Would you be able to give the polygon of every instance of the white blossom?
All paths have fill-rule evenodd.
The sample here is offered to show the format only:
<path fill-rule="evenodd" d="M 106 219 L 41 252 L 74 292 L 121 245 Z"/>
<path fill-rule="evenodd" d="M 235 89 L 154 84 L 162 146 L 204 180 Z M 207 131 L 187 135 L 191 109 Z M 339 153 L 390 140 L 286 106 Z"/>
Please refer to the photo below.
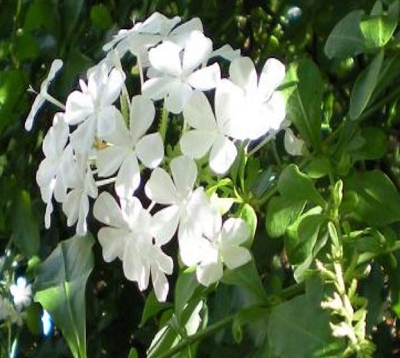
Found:
<path fill-rule="evenodd" d="M 32 301 L 32 292 L 31 285 L 27 283 L 26 278 L 22 277 L 18 277 L 17 282 L 14 284 L 10 286 L 10 292 L 13 297 L 14 304 L 19 311 L 24 307 L 26 307 L 30 305 Z"/>
<path fill-rule="evenodd" d="M 154 46 L 163 41 L 170 41 L 182 47 L 184 47 L 191 32 L 196 30 L 203 32 L 203 27 L 199 18 L 195 18 L 185 23 L 178 25 L 181 21 L 180 17 L 176 16 L 170 19 L 162 14 L 156 12 L 143 22 L 138 22 L 129 30 L 124 29 L 119 31 L 112 41 L 103 46 L 103 50 L 108 51 L 113 48 L 116 50 L 121 58 L 129 51 L 138 58 L 144 66 L 148 66 L 148 56 L 147 52 L 149 48 Z"/>
<path fill-rule="evenodd" d="M 287 153 L 293 156 L 301 156 L 303 153 L 303 149 L 305 144 L 303 140 L 296 137 L 293 132 L 290 128 L 286 128 L 285 131 L 284 142 L 284 146 Z"/>
<path fill-rule="evenodd" d="M 76 234 L 82 236 L 86 234 L 87 230 L 87 224 L 86 219 L 89 212 L 89 197 L 96 198 L 98 194 L 98 189 L 94 180 L 92 171 L 86 155 L 77 155 L 70 164 L 70 169 L 69 176 L 70 178 L 68 186 L 71 188 L 63 202 L 62 208 L 67 217 L 67 225 L 71 226 L 77 223 L 76 230 Z"/>
<path fill-rule="evenodd" d="M 196 277 L 201 284 L 208 286 L 220 280 L 223 274 L 223 263 L 232 270 L 243 265 L 251 260 L 251 254 L 246 248 L 239 246 L 249 238 L 250 234 L 250 230 L 247 224 L 241 219 L 237 219 L 231 218 L 226 220 L 222 226 L 222 220 L 220 214 L 214 216 L 214 224 L 213 229 L 210 233 L 206 233 L 206 244 L 202 248 L 202 256 L 196 269 Z"/>
<path fill-rule="evenodd" d="M 263 68 L 259 80 L 253 62 L 248 57 L 241 57 L 232 61 L 229 69 L 231 85 L 230 87 L 226 86 L 227 94 L 235 98 L 235 101 L 231 101 L 231 116 L 234 118 L 232 122 L 236 122 L 235 129 L 241 124 L 241 129 L 232 133 L 232 137 L 239 139 L 249 139 L 253 140 L 262 136 L 271 130 L 279 130 L 285 117 L 285 102 L 282 95 L 276 90 L 283 80 L 285 75 L 285 69 L 283 64 L 276 59 L 268 59 Z"/>
<path fill-rule="evenodd" d="M 158 168 L 154 169 L 145 187 L 145 192 L 148 197 L 155 202 L 167 206 L 154 214 L 154 232 L 155 238 L 161 242 L 168 242 L 173 236 L 178 228 L 179 252 L 184 265 L 191 266 L 197 263 L 199 259 L 200 247 L 205 243 L 202 234 L 208 227 L 211 223 L 210 218 L 211 213 L 209 200 L 205 195 L 203 187 L 193 188 L 197 177 L 197 167 L 193 160 L 185 156 L 181 156 L 173 159 L 170 164 L 172 177 L 162 168 Z"/>
<path fill-rule="evenodd" d="M 193 129 L 183 134 L 180 141 L 180 144 L 183 154 L 196 159 L 203 157 L 206 153 L 210 152 L 209 161 L 210 168 L 217 174 L 223 174 L 229 170 L 237 155 L 237 150 L 235 145 L 226 135 L 227 123 L 229 115 L 227 112 L 230 106 L 226 104 L 225 97 L 220 96 L 219 86 L 218 85 L 215 96 L 215 117 L 209 103 L 204 93 L 195 91 L 184 108 L 183 114 L 186 121 Z"/>
<path fill-rule="evenodd" d="M 140 184 L 140 171 L 138 159 L 148 168 L 154 168 L 160 164 L 163 157 L 164 151 L 162 139 L 159 133 L 146 134 L 154 119 L 155 111 L 153 103 L 145 97 L 141 96 L 134 96 L 130 108 L 130 117 L 129 130 L 126 126 L 122 117 L 118 116 L 116 122 L 115 129 L 110 135 L 105 137 L 109 146 L 97 152 L 97 165 L 99 172 L 99 176 L 107 177 L 118 171 L 115 185 L 117 194 L 121 197 L 130 197 Z"/>
<path fill-rule="evenodd" d="M 156 296 L 159 301 L 165 301 L 168 293 L 169 287 L 165 274 L 171 274 L 173 269 L 173 260 L 161 250 L 161 246 L 165 243 L 153 240 L 152 227 L 152 218 L 149 212 L 143 209 L 141 202 L 135 197 L 128 198 L 121 201 L 121 209 L 109 193 L 103 192 L 96 201 L 94 207 L 94 215 L 100 221 L 108 225 L 100 230 L 98 234 L 98 238 L 103 250 L 103 256 L 105 261 L 109 262 L 118 257 L 123 263 L 123 270 L 126 277 L 130 280 L 137 282 L 140 290 L 145 290 L 148 286 L 150 275 Z"/>
<path fill-rule="evenodd" d="M 87 84 L 81 80 L 80 83 L 81 91 L 75 91 L 70 94 L 67 99 L 64 120 L 70 125 L 79 125 L 71 135 L 71 142 L 73 147 L 77 152 L 81 153 L 85 152 L 91 148 L 95 139 L 102 139 L 114 130 L 116 117 L 120 115 L 118 109 L 113 105 L 120 93 L 126 76 L 119 70 L 113 68 L 110 72 L 106 64 L 102 64 L 101 66 L 97 66 L 89 72 Z"/>
<path fill-rule="evenodd" d="M 40 164 L 36 176 L 36 180 L 40 188 L 42 199 L 46 203 L 45 224 L 46 229 L 50 227 L 50 216 L 53 210 L 52 198 L 54 197 L 58 202 L 63 202 L 66 196 L 68 185 L 67 181 L 70 163 L 72 159 L 73 154 L 71 146 L 67 144 L 69 136 L 69 130 L 68 126 L 63 119 L 63 113 L 57 113 L 53 119 L 53 123 L 46 135 L 43 141 L 43 150 L 45 157 Z"/>
<path fill-rule="evenodd" d="M 158 100 L 165 99 L 165 107 L 168 111 L 176 114 L 182 112 L 184 106 L 191 95 L 194 88 L 203 91 L 214 89 L 221 77 L 219 65 L 216 63 L 206 67 L 199 68 L 209 57 L 212 51 L 212 42 L 199 31 L 193 31 L 184 49 L 172 42 L 166 41 L 149 51 L 149 57 L 151 65 L 147 74 L 149 78 L 143 85 L 142 90 L 143 94 L 154 100 Z"/>
<path fill-rule="evenodd" d="M 53 80 L 57 73 L 61 68 L 63 64 L 62 60 L 57 59 L 52 62 L 47 78 L 41 83 L 40 91 L 34 101 L 31 107 L 30 113 L 29 113 L 25 123 L 25 128 L 28 132 L 32 129 L 34 118 L 41 107 L 46 100 L 53 102 L 55 101 L 52 98 L 47 92 L 52 80 Z"/>

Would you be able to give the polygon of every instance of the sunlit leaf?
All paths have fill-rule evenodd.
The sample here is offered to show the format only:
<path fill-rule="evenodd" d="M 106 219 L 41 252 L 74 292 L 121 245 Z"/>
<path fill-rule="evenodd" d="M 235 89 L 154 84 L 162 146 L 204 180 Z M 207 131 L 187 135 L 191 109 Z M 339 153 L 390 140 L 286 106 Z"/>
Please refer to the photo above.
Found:
<path fill-rule="evenodd" d="M 333 58 L 344 59 L 355 56 L 363 52 L 365 48 L 363 35 L 360 29 L 359 24 L 365 11 L 360 10 L 356 10 L 349 13 L 335 25 L 326 42 L 324 50 L 328 58 Z"/>
<path fill-rule="evenodd" d="M 369 101 L 377 83 L 381 69 L 384 57 L 384 52 L 380 51 L 376 56 L 369 66 L 360 74 L 355 83 L 351 93 L 350 102 L 350 117 L 353 119 L 357 119 L 367 107 L 369 103 Z"/>
<path fill-rule="evenodd" d="M 74 236 L 71 239 L 61 242 L 45 261 L 36 269 L 36 279 L 34 283 L 36 292 L 34 297 L 35 301 L 40 303 L 51 315 L 55 323 L 63 334 L 70 348 L 74 358 L 86 358 L 86 333 L 85 294 L 86 282 L 93 268 L 94 260 L 91 248 L 94 242 L 93 238 L 89 236 L 82 237 Z"/>

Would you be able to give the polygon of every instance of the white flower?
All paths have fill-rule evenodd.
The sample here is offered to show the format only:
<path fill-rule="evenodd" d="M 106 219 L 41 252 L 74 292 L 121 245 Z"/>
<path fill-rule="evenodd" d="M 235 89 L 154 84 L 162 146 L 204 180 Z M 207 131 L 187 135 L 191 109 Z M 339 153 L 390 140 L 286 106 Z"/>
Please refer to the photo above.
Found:
<path fill-rule="evenodd" d="M 220 214 L 214 215 L 214 227 L 207 238 L 207 244 L 202 247 L 202 257 L 196 269 L 196 277 L 201 284 L 208 286 L 220 280 L 223 274 L 223 263 L 231 270 L 241 266 L 251 260 L 251 255 L 248 250 L 240 245 L 246 241 L 250 235 L 250 230 L 247 224 L 241 219 L 237 219 L 231 218 L 225 221 L 222 227 L 222 220 Z"/>
<path fill-rule="evenodd" d="M 210 151 L 209 166 L 216 174 L 223 174 L 231 167 L 237 155 L 237 151 L 236 147 L 232 141 L 226 137 L 226 133 L 229 107 L 223 97 L 220 96 L 219 86 L 218 85 L 215 96 L 215 118 L 210 105 L 204 93 L 195 91 L 184 108 L 183 115 L 188 124 L 195 129 L 185 133 L 181 138 L 180 144 L 183 154 L 196 159 L 203 157 L 206 153 Z"/>
<path fill-rule="evenodd" d="M 45 225 L 46 229 L 50 227 L 50 216 L 53 210 L 52 199 L 53 195 L 58 202 L 63 202 L 66 196 L 68 171 L 70 170 L 68 163 L 72 160 L 72 150 L 71 146 L 67 146 L 69 135 L 69 130 L 68 126 L 63 119 L 63 113 L 57 113 L 53 120 L 53 124 L 47 133 L 43 141 L 43 151 L 45 155 L 45 159 L 40 164 L 36 176 L 36 180 L 40 188 L 43 201 L 46 203 Z"/>
<path fill-rule="evenodd" d="M 117 117 L 116 125 L 112 134 L 106 137 L 109 146 L 97 152 L 97 166 L 99 171 L 99 175 L 105 177 L 112 175 L 118 170 L 115 186 L 118 196 L 123 197 L 131 196 L 140 184 L 140 171 L 138 159 L 148 168 L 154 168 L 159 165 L 163 158 L 164 150 L 161 136 L 158 132 L 146 135 L 145 134 L 153 122 L 155 111 L 153 103 L 145 97 L 141 96 L 134 96 L 130 108 L 130 121 L 128 130 L 122 117 Z"/>
<path fill-rule="evenodd" d="M 100 229 L 98 234 L 98 238 L 103 250 L 103 257 L 106 262 L 110 262 L 118 257 L 122 260 L 124 273 L 128 279 L 137 282 L 140 290 L 145 290 L 148 286 L 150 275 L 156 296 L 159 301 L 165 301 L 168 293 L 169 287 L 165 274 L 171 274 L 173 269 L 173 262 L 171 258 L 162 252 L 161 247 L 164 243 L 153 239 L 152 230 L 152 218 L 149 212 L 143 209 L 141 203 L 135 196 L 121 201 L 121 209 L 109 193 L 103 192 L 96 201 L 94 207 L 94 214 L 97 219 L 110 226 Z"/>
<path fill-rule="evenodd" d="M 168 111 L 176 114 L 182 112 L 184 106 L 191 95 L 194 88 L 203 91 L 209 90 L 215 87 L 220 79 L 220 69 L 217 63 L 210 66 L 198 69 L 209 57 L 212 51 L 212 42 L 199 31 L 193 31 L 184 49 L 172 42 L 166 41 L 149 51 L 149 57 L 151 66 L 148 71 L 148 75 L 149 79 L 143 84 L 142 90 L 143 94 L 154 100 L 165 99 L 165 107 Z"/>
<path fill-rule="evenodd" d="M 301 156 L 303 153 L 303 149 L 305 144 L 303 140 L 296 137 L 293 132 L 290 128 L 286 128 L 285 131 L 284 142 L 284 146 L 287 153 L 293 156 Z"/>
<path fill-rule="evenodd" d="M 31 285 L 27 283 L 26 279 L 23 277 L 18 277 L 16 284 L 11 285 L 10 288 L 10 292 L 13 297 L 13 300 L 17 310 L 21 310 L 24 307 L 26 307 L 30 305 L 32 300 L 32 292 Z"/>
<path fill-rule="evenodd" d="M 195 162 L 191 159 L 185 156 L 181 156 L 173 159 L 170 164 L 172 176 L 172 179 L 164 169 L 158 168 L 154 169 L 145 187 L 145 192 L 148 197 L 157 203 L 168 206 L 154 214 L 154 237 L 162 242 L 166 242 L 171 239 L 179 226 L 178 235 L 180 256 L 185 265 L 190 266 L 197 264 L 199 252 L 198 248 L 202 246 L 204 240 L 201 235 L 211 223 L 210 218 L 211 213 L 210 204 L 201 186 L 194 190 L 193 189 L 197 176 L 197 168 Z"/>
<path fill-rule="evenodd" d="M 156 12 L 143 22 L 138 22 L 129 30 L 121 29 L 116 37 L 110 42 L 103 46 L 103 50 L 108 51 L 112 48 L 116 50 L 121 58 L 125 55 L 128 51 L 139 58 L 143 65 L 147 65 L 147 49 L 163 41 L 170 41 L 182 47 L 184 47 L 189 35 L 192 31 L 197 30 L 202 32 L 203 28 L 200 19 L 196 18 L 177 26 L 181 20 L 177 15 L 171 19 L 157 12 Z"/>
<path fill-rule="evenodd" d="M 46 100 L 51 101 L 49 102 L 54 102 L 52 98 L 47 92 L 49 86 L 57 73 L 62 67 L 63 63 L 60 59 L 57 59 L 52 62 L 47 78 L 41 83 L 40 91 L 31 107 L 30 113 L 29 113 L 25 123 L 25 128 L 28 132 L 32 129 L 33 121 L 36 114 Z"/>
<path fill-rule="evenodd" d="M 97 66 L 89 72 L 87 86 L 81 79 L 80 83 L 81 91 L 75 91 L 70 94 L 67 99 L 64 120 L 70 125 L 75 125 L 79 124 L 77 128 L 71 135 L 71 142 L 75 150 L 80 153 L 84 152 L 90 149 L 96 137 L 102 139 L 113 131 L 115 124 L 115 118 L 120 115 L 119 111 L 113 104 L 118 97 L 120 93 L 126 76 L 120 70 L 114 69 L 109 73 L 106 63 L 100 66 Z"/>
<path fill-rule="evenodd" d="M 256 139 L 262 136 L 271 130 L 278 130 L 285 117 L 285 102 L 281 94 L 275 90 L 284 79 L 285 73 L 284 65 L 279 61 L 275 59 L 268 59 L 263 68 L 259 79 L 257 79 L 257 74 L 253 63 L 250 58 L 241 57 L 232 61 L 229 69 L 230 75 L 230 81 L 235 85 L 230 88 L 232 94 L 237 100 L 231 110 L 231 114 L 235 119 L 235 121 L 242 121 L 242 130 L 239 132 L 235 132 L 235 139 Z M 239 90 L 242 95 L 237 95 Z"/>
<path fill-rule="evenodd" d="M 94 180 L 92 171 L 85 155 L 77 155 L 74 161 L 70 162 L 70 171 L 69 175 L 70 177 L 68 186 L 71 188 L 63 202 L 62 208 L 67 217 L 67 225 L 71 226 L 77 223 L 76 230 L 76 234 L 82 236 L 86 234 L 87 230 L 87 226 L 86 219 L 89 212 L 89 197 L 96 198 L 98 194 L 98 190 Z"/>

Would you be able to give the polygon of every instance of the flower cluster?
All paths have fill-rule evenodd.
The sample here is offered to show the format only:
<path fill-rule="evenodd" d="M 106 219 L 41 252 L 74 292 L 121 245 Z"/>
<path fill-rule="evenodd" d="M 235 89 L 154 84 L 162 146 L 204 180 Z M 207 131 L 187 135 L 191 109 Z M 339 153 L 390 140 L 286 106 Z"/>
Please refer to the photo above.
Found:
<path fill-rule="evenodd" d="M 164 245 L 177 238 L 181 262 L 187 266 L 195 266 L 198 281 L 204 285 L 216 283 L 222 276 L 224 265 L 232 270 L 251 260 L 251 253 L 241 245 L 250 237 L 250 230 L 244 220 L 223 215 L 207 194 L 207 187 L 199 184 L 197 159 L 207 158 L 211 172 L 216 175 L 226 175 L 237 158 L 238 145 L 276 132 L 284 126 L 285 102 L 277 89 L 285 75 L 284 65 L 276 59 L 267 60 L 259 77 L 252 61 L 227 45 L 214 50 L 212 41 L 204 35 L 201 21 L 197 18 L 182 24 L 180 17 L 168 18 L 156 12 L 144 22 L 135 23 L 131 29 L 122 30 L 104 47 L 105 57 L 100 63 L 88 70 L 85 79 L 80 80 L 78 89 L 69 94 L 65 104 L 61 104 L 47 93 L 48 86 L 61 66 L 61 60 L 55 61 L 43 85 L 27 121 L 26 128 L 31 128 L 33 119 L 42 102 L 47 100 L 61 107 L 43 141 L 44 159 L 38 168 L 37 179 L 43 200 L 46 204 L 45 225 L 50 226 L 54 200 L 62 205 L 69 226 L 76 225 L 76 233 L 83 236 L 87 230 L 87 219 L 91 202 L 95 199 L 93 209 L 94 217 L 105 225 L 98 231 L 98 238 L 103 250 L 104 260 L 108 262 L 118 258 L 122 261 L 125 276 L 138 284 L 141 290 L 146 289 L 151 279 L 156 296 L 161 301 L 166 299 L 169 287 L 166 276 L 173 272 L 173 260 L 163 250 Z M 165 156 L 165 132 L 156 130 L 161 127 L 157 109 L 163 105 L 162 121 L 174 118 L 180 121 L 181 134 L 173 155 Z M 122 63 L 135 57 L 140 76 L 140 93 L 130 96 Z M 218 59 L 229 62 L 229 73 L 224 78 Z M 99 190 L 110 183 L 114 184 L 115 194 Z"/>

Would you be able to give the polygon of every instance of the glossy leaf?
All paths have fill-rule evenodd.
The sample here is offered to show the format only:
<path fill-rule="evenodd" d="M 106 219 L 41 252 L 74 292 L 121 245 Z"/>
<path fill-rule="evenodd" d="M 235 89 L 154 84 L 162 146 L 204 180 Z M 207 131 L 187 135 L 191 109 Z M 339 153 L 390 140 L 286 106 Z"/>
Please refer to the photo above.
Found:
<path fill-rule="evenodd" d="M 298 167 L 294 164 L 290 164 L 284 169 L 280 175 L 278 183 L 278 188 L 281 195 L 293 201 L 311 201 L 321 206 L 325 206 L 326 205 L 325 201 L 315 187 L 313 182 L 308 176 L 301 172 Z"/>
<path fill-rule="evenodd" d="M 397 26 L 397 20 L 396 18 L 383 15 L 379 16 L 371 16 L 367 18 L 362 20 L 360 24 L 360 28 L 365 40 L 365 46 L 368 48 L 380 48 L 386 45 L 392 36 Z"/>
<path fill-rule="evenodd" d="M 317 357 L 317 351 L 320 355 L 326 347 L 326 350 L 332 341 L 331 331 L 329 325 L 329 314 L 320 307 L 320 298 L 317 292 L 313 292 L 313 288 L 307 287 L 306 294 L 297 296 L 291 300 L 280 304 L 274 307 L 271 312 L 268 327 L 268 336 L 270 345 L 275 355 L 280 357 L 293 358 L 302 358 Z M 308 287 L 312 284 L 307 283 Z"/>
<path fill-rule="evenodd" d="M 55 323 L 63 334 L 70 348 L 74 358 L 86 358 L 86 325 L 85 302 L 85 290 L 87 280 L 93 268 L 94 260 L 91 248 L 94 242 L 93 238 L 90 236 L 81 237 L 75 236 L 70 239 L 61 242 L 45 261 L 36 269 L 35 292 L 34 300 L 40 303 L 51 315 Z"/>
<path fill-rule="evenodd" d="M 345 182 L 345 190 L 349 191 L 354 191 L 357 195 L 357 201 L 352 214 L 358 220 L 366 222 L 371 225 L 381 226 L 390 224 L 400 220 L 400 194 L 390 179 L 381 171 L 377 170 L 367 172 L 358 173 Z"/>
<path fill-rule="evenodd" d="M 268 205 L 266 218 L 265 222 L 267 231 L 270 237 L 275 238 L 279 237 L 285 234 L 287 229 L 296 219 L 300 215 L 304 208 L 306 201 L 294 201 L 290 198 L 278 196 L 271 199 Z"/>
<path fill-rule="evenodd" d="M 369 66 L 360 74 L 355 83 L 351 93 L 350 102 L 350 115 L 351 119 L 357 119 L 367 107 L 372 94 L 377 84 L 383 61 L 384 57 L 384 52 L 380 51 L 375 57 Z"/>
<path fill-rule="evenodd" d="M 328 58 L 347 59 L 345 58 L 353 57 L 365 51 L 364 38 L 359 26 L 361 20 L 364 13 L 364 10 L 356 10 L 349 13 L 335 25 L 326 42 L 324 50 L 325 53 Z"/>
<path fill-rule="evenodd" d="M 26 256 L 30 257 L 37 253 L 40 247 L 40 237 L 38 224 L 33 212 L 30 195 L 28 192 L 23 190 L 19 194 L 17 198 L 13 214 L 12 223 L 13 232 L 12 237 L 17 246 Z"/>
<path fill-rule="evenodd" d="M 291 121 L 296 127 L 302 138 L 316 150 L 320 149 L 321 143 L 321 138 L 320 134 L 321 126 L 321 120 L 322 116 L 321 111 L 322 97 L 324 84 L 318 67 L 311 60 L 303 60 L 294 63 L 289 66 L 285 82 L 289 84 L 295 84 L 295 87 L 289 87 L 287 91 L 288 100 L 287 105 L 287 119 Z"/>

